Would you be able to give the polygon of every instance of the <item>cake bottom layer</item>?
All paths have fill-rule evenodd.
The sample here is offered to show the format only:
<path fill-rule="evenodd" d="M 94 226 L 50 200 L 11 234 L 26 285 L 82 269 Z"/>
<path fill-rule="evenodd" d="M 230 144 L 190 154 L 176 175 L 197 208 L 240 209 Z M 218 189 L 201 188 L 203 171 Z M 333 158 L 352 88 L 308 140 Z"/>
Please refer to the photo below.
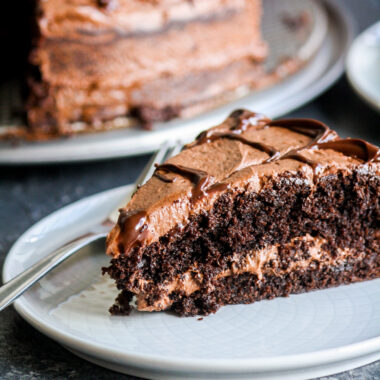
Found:
<path fill-rule="evenodd" d="M 130 88 L 111 88 L 107 87 L 79 88 L 52 86 L 47 83 L 36 80 L 30 80 L 30 94 L 27 104 L 27 110 L 28 124 L 36 134 L 55 135 L 69 135 L 75 133 L 127 127 L 139 123 L 149 128 L 152 122 L 166 121 L 178 117 L 190 117 L 241 96 L 253 89 L 268 85 L 271 79 L 263 74 L 262 64 L 246 59 L 212 71 L 203 71 L 191 73 L 183 77 L 164 77 Z"/>
<path fill-rule="evenodd" d="M 266 299 L 272 299 L 276 297 L 286 297 L 292 294 L 302 293 L 320 289 L 324 289 L 341 285 L 368 280 L 380 277 L 380 253 L 375 253 L 363 257 L 351 257 L 342 264 L 334 266 L 324 265 L 317 263 L 305 269 L 292 271 L 281 275 L 265 274 L 261 280 L 254 273 L 245 273 L 222 278 L 215 285 L 214 290 L 208 293 L 197 291 L 188 296 L 177 292 L 170 295 L 173 303 L 168 310 L 182 316 L 208 315 L 216 312 L 222 305 L 247 304 Z M 112 314 L 128 314 L 132 309 L 130 304 L 133 294 L 125 290 L 120 293 L 116 304 L 110 310 Z"/>

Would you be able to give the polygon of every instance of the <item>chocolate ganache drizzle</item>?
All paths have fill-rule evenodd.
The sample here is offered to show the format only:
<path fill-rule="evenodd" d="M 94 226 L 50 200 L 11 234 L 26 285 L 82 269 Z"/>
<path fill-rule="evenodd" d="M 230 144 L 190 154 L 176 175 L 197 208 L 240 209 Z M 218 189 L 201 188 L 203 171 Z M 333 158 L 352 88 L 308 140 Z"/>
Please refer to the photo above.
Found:
<path fill-rule="evenodd" d="M 279 153 L 275 148 L 269 145 L 259 142 L 252 141 L 248 140 L 239 134 L 235 132 L 231 132 L 229 133 L 213 133 L 208 135 L 206 134 L 200 137 L 193 146 L 200 145 L 204 143 L 208 143 L 216 140 L 224 138 L 239 141 L 244 144 L 252 147 L 266 153 L 271 157 L 278 155 Z"/>
<path fill-rule="evenodd" d="M 133 247 L 139 245 L 144 239 L 147 235 L 147 225 L 146 223 L 147 215 L 145 211 L 139 211 L 133 214 L 126 212 L 121 208 L 117 224 L 120 226 L 121 233 L 119 236 L 119 244 L 118 248 L 120 252 L 129 251 Z"/>
<path fill-rule="evenodd" d="M 212 129 L 201 133 L 193 143 L 186 146 L 187 149 L 198 145 L 212 142 L 224 138 L 238 141 L 253 148 L 267 153 L 270 157 L 261 164 L 286 159 L 293 159 L 304 163 L 316 170 L 318 163 L 303 156 L 300 152 L 306 149 L 331 149 L 361 160 L 365 163 L 380 162 L 380 152 L 379 148 L 361 139 L 339 139 L 335 133 L 326 125 L 313 119 L 287 119 L 272 121 L 259 114 L 244 110 L 237 110 L 230 115 L 226 122 L 228 128 L 224 131 Z M 160 171 L 166 173 L 173 172 L 186 178 L 194 184 L 192 192 L 191 201 L 195 201 L 214 192 L 221 192 L 230 187 L 224 183 L 213 183 L 213 177 L 204 171 L 170 163 L 166 163 L 156 167 L 155 176 L 165 182 L 173 182 L 176 178 L 169 178 L 161 174 Z M 309 142 L 305 145 L 281 155 L 280 151 L 269 145 L 259 142 L 251 141 L 243 137 L 241 133 L 254 126 L 258 128 L 281 127 L 312 138 Z M 118 222 L 122 232 L 121 251 L 127 251 L 131 248 L 141 244 L 147 233 L 147 215 L 144 210 L 130 215 L 122 210 Z"/>
<path fill-rule="evenodd" d="M 189 179 L 195 186 L 192 192 L 192 199 L 194 200 L 198 199 L 206 194 L 205 190 L 210 183 L 211 179 L 207 172 L 201 170 L 185 167 L 181 165 L 177 165 L 169 163 L 165 163 L 156 167 L 156 172 L 153 174 L 157 177 L 164 180 L 166 182 L 171 182 L 174 180 L 168 178 L 161 175 L 159 176 L 158 170 L 176 173 L 184 177 Z"/>
<path fill-rule="evenodd" d="M 272 121 L 265 127 L 280 127 L 288 129 L 297 133 L 311 137 L 311 140 L 304 146 L 290 151 L 280 156 L 279 152 L 275 157 L 271 157 L 264 162 L 265 163 L 271 162 L 276 160 L 293 159 L 304 163 L 310 166 L 314 169 L 318 166 L 318 163 L 307 158 L 302 155 L 298 152 L 304 149 L 310 149 L 324 142 L 328 141 L 336 136 L 334 132 L 325 124 L 313 119 L 281 119 L 283 120 Z"/>
<path fill-rule="evenodd" d="M 345 155 L 350 156 L 361 159 L 366 163 L 376 162 L 380 162 L 380 149 L 374 145 L 371 144 L 361 139 L 357 139 L 347 138 L 348 139 L 343 139 L 321 143 L 316 145 L 318 149 L 332 149 L 340 152 Z"/>

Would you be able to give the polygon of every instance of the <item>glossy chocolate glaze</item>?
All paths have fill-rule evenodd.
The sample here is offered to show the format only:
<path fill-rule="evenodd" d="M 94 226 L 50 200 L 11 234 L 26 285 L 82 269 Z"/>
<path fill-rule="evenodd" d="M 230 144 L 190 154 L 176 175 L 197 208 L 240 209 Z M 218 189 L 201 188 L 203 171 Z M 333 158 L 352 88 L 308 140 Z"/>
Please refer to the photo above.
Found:
<path fill-rule="evenodd" d="M 248 129 L 254 126 L 264 126 L 268 124 L 271 120 L 267 118 L 263 115 L 258 113 L 251 112 L 243 109 L 238 109 L 240 110 L 233 111 L 229 116 L 226 121 L 229 127 L 225 134 L 217 132 L 213 129 L 201 132 L 197 137 L 193 143 L 187 145 L 187 148 L 206 143 L 228 136 L 234 135 L 238 135 L 244 132 Z"/>
<path fill-rule="evenodd" d="M 340 152 L 345 155 L 350 156 L 361 159 L 366 163 L 375 162 L 380 162 L 380 149 L 377 147 L 361 139 L 356 139 L 349 138 L 317 144 L 317 149 L 332 149 Z"/>
<path fill-rule="evenodd" d="M 195 185 L 192 191 L 192 199 L 195 200 L 201 197 L 206 195 L 205 188 L 206 190 L 207 185 L 210 185 L 212 180 L 211 179 L 207 172 L 201 170 L 185 167 L 184 166 L 167 163 L 157 166 L 155 174 L 159 179 L 160 177 L 156 175 L 157 171 L 171 172 L 176 173 L 188 179 Z M 165 177 L 165 182 L 169 181 L 169 179 Z"/>
<path fill-rule="evenodd" d="M 163 175 L 157 170 L 159 167 L 159 165 L 157 164 L 155 164 L 156 169 L 153 175 L 154 176 L 158 178 L 162 181 L 166 183 L 171 183 L 175 182 L 176 178 L 177 177 L 170 178 Z"/>
<path fill-rule="evenodd" d="M 305 148 L 313 144 L 320 142 L 328 141 L 332 136 L 333 132 L 328 126 L 323 123 L 313 119 L 305 118 L 295 118 L 293 119 L 284 119 L 271 121 L 267 124 L 267 128 L 273 126 L 286 128 L 297 133 L 305 135 L 311 137 L 312 139 L 309 144 L 304 147 Z"/>
<path fill-rule="evenodd" d="M 379 162 L 380 158 L 380 152 L 379 148 L 363 140 L 357 139 L 335 139 L 336 135 L 327 125 L 312 119 L 286 119 L 274 121 L 265 118 L 261 115 L 244 110 L 239 110 L 232 113 L 227 120 L 228 130 L 222 133 L 212 129 L 201 133 L 193 143 L 187 146 L 187 150 L 197 145 L 205 144 L 224 138 L 238 141 L 253 148 L 267 153 L 269 157 L 263 164 L 285 159 L 292 159 L 306 164 L 313 168 L 315 174 L 319 163 L 301 155 L 302 150 L 311 149 L 331 149 L 342 153 L 347 156 L 358 158 L 364 163 Z M 204 171 L 170 163 L 157 166 L 154 176 L 165 182 L 170 182 L 174 180 L 159 173 L 176 173 L 192 182 L 193 186 L 191 201 L 195 201 L 212 193 L 225 191 L 229 186 L 224 183 L 213 183 L 213 177 Z M 258 128 L 281 127 L 312 138 L 309 142 L 305 145 L 281 155 L 279 151 L 269 145 L 249 140 L 239 134 L 254 126 Z M 147 216 L 145 212 L 141 212 L 129 216 L 121 214 L 119 220 L 122 231 L 124 250 L 126 251 L 143 239 L 143 227 Z"/>
<path fill-rule="evenodd" d="M 147 215 L 145 211 L 140 211 L 133 214 L 126 213 L 121 208 L 119 217 L 117 222 L 121 229 L 123 233 L 119 242 L 119 246 L 122 245 L 122 250 L 128 251 L 134 246 L 138 245 L 143 241 L 145 236 L 147 232 L 147 228 L 146 221 Z"/>
<path fill-rule="evenodd" d="M 223 138 L 239 141 L 246 145 L 248 145 L 253 148 L 257 149 L 266 153 L 271 157 L 272 157 L 279 153 L 275 148 L 269 145 L 259 142 L 251 141 L 245 138 L 237 133 L 232 132 L 230 133 L 214 133 L 208 136 L 206 135 L 199 140 L 197 142 L 195 145 L 199 145 L 201 144 L 211 142 Z"/>
<path fill-rule="evenodd" d="M 289 159 L 293 159 L 311 166 L 314 170 L 318 165 L 318 163 L 307 158 L 301 155 L 299 152 L 304 149 L 309 149 L 323 142 L 327 141 L 334 136 L 333 131 L 325 124 L 313 119 L 302 119 L 284 119 L 270 122 L 266 127 L 276 126 L 285 128 L 297 133 L 311 137 L 311 140 L 304 146 L 289 152 L 281 156 L 278 154 L 277 156 L 271 157 L 264 162 L 271 162 L 276 160 Z"/>

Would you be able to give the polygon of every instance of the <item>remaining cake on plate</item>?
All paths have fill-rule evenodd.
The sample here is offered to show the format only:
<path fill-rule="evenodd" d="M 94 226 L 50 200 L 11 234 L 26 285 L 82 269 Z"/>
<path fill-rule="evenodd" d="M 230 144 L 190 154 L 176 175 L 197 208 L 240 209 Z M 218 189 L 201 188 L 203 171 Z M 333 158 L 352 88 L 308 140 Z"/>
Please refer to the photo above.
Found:
<path fill-rule="evenodd" d="M 131 117 L 136 117 L 146 125 L 156 121 L 164 121 L 179 116 L 191 116 L 230 98 L 235 90 L 244 86 L 254 87 L 262 75 L 261 61 L 266 57 L 267 50 L 260 33 L 261 5 L 260 0 L 160 0 L 156 1 L 140 0 L 52 0 L 47 1 L 35 0 L 36 6 L 36 37 L 30 59 L 33 69 L 29 81 L 30 93 L 27 105 L 28 123 L 35 133 L 49 135 L 71 134 L 77 132 L 122 127 L 128 125 Z"/>
<path fill-rule="evenodd" d="M 131 311 L 130 301 L 136 296 L 138 310 L 148 311 L 171 310 L 181 315 L 209 314 L 226 304 L 246 303 L 380 277 L 380 148 L 358 139 L 343 139 L 321 122 L 309 119 L 270 120 L 261 115 L 239 109 L 232 113 L 224 123 L 203 133 L 179 154 L 158 167 L 153 177 L 136 191 L 128 205 L 120 211 L 119 221 L 107 238 L 107 252 L 112 258 L 110 267 L 104 269 L 116 282 L 121 292 L 110 312 L 117 314 Z"/>

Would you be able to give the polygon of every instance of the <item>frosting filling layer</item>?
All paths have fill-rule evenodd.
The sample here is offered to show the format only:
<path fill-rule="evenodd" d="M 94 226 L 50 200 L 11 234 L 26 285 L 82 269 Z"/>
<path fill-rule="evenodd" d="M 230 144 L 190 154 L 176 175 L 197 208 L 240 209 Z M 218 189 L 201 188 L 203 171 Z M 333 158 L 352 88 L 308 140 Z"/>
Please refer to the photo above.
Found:
<path fill-rule="evenodd" d="M 328 250 L 325 251 L 323 247 L 328 245 L 327 240 L 322 238 L 313 238 L 309 234 L 303 237 L 293 239 L 289 243 L 282 245 L 278 244 L 258 250 L 254 250 L 243 257 L 239 255 L 234 255 L 231 259 L 232 263 L 230 269 L 224 270 L 218 273 L 212 281 L 214 285 L 204 284 L 203 274 L 195 268 L 187 271 L 168 283 L 164 283 L 158 287 L 157 292 L 160 297 L 151 304 L 146 301 L 147 295 L 141 293 L 137 295 L 137 309 L 141 311 L 156 311 L 168 309 L 174 301 L 169 296 L 174 292 L 179 292 L 186 297 L 201 289 L 205 293 L 213 291 L 219 279 L 248 273 L 257 276 L 258 287 L 265 275 L 283 276 L 287 273 L 312 268 L 327 266 L 339 267 L 344 265 L 346 258 L 354 252 L 348 248 L 338 250 L 333 258 Z M 292 262 L 284 268 L 281 261 L 280 249 L 290 249 L 293 247 L 297 250 L 300 245 L 305 245 L 307 248 L 307 253 L 303 252 L 304 257 L 294 257 Z M 357 258 L 363 257 L 365 253 L 361 253 Z"/>

